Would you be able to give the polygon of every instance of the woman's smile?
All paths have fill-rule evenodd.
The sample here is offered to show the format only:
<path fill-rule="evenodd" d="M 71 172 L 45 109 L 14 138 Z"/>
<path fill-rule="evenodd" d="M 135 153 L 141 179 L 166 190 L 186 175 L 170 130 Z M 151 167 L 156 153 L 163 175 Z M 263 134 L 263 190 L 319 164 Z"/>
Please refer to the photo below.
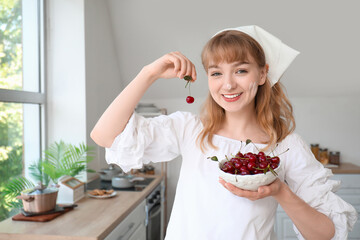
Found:
<path fill-rule="evenodd" d="M 222 94 L 223 99 L 228 102 L 232 102 L 236 101 L 241 98 L 242 93 L 239 93 L 235 94 Z"/>

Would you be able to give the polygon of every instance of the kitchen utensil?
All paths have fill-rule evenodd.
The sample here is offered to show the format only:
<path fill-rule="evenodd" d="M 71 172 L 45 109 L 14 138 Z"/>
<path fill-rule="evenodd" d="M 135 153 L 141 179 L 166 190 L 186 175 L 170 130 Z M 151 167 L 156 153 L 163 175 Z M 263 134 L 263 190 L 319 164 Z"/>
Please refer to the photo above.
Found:
<path fill-rule="evenodd" d="M 56 188 L 47 188 L 42 185 L 30 190 L 21 192 L 21 195 L 16 197 L 19 199 L 22 199 L 23 207 L 24 211 L 28 212 L 29 213 L 43 213 L 54 210 L 56 206 L 56 204 L 58 189 Z"/>
<path fill-rule="evenodd" d="M 130 188 L 134 186 L 135 185 L 135 181 L 142 181 L 146 179 L 142 177 L 135 177 L 132 175 L 122 174 L 120 174 L 112 178 L 112 186 L 116 188 Z"/>
<path fill-rule="evenodd" d="M 102 170 L 98 172 L 100 175 L 101 180 L 108 181 L 112 181 L 112 178 L 120 173 L 122 173 L 122 170 L 116 167 L 112 164 L 110 164 L 108 168 L 104 169 L 100 169 Z"/>

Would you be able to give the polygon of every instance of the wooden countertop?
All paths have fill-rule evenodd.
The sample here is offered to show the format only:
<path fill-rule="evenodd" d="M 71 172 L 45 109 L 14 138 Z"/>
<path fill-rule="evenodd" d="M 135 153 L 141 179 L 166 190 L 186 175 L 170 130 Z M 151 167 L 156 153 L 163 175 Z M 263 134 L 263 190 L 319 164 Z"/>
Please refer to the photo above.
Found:
<path fill-rule="evenodd" d="M 162 181 L 163 176 L 152 176 L 155 178 L 142 192 L 134 192 L 118 191 L 115 197 L 107 199 L 97 199 L 86 197 L 77 202 L 78 206 L 73 210 L 60 216 L 49 222 L 36 222 L 14 221 L 9 218 L 0 223 L 0 239 L 13 240 L 87 240 L 94 240 L 103 239 L 140 203 L 144 200 L 149 193 Z"/>
<path fill-rule="evenodd" d="M 331 169 L 334 175 L 335 174 L 360 174 L 360 166 L 350 163 L 342 163 L 338 166 L 340 167 L 329 167 L 329 169 Z"/>

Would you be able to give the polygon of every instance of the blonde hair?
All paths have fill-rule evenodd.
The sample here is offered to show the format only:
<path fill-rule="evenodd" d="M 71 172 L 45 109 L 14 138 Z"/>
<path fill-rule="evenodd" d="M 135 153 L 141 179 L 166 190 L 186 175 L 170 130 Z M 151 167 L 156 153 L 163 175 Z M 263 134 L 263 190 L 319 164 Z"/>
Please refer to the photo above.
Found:
<path fill-rule="evenodd" d="M 255 98 L 255 108 L 257 120 L 262 129 L 268 134 L 269 138 L 265 150 L 281 141 L 295 129 L 295 121 L 293 115 L 293 109 L 291 104 L 286 95 L 280 82 L 271 87 L 269 79 L 266 79 L 265 84 L 258 87 L 258 91 Z M 248 61 L 248 57 L 251 56 L 260 68 L 266 67 L 266 63 L 264 51 L 258 42 L 248 35 L 239 31 L 230 31 L 222 32 L 210 39 L 203 49 L 201 57 L 203 65 L 207 73 L 210 61 L 216 64 L 222 62 L 230 63 L 239 61 L 243 62 Z M 212 140 L 214 135 L 221 127 L 225 119 L 225 110 L 215 102 L 209 92 L 209 94 L 202 108 L 200 116 L 204 127 L 197 139 L 201 149 L 204 152 L 206 148 L 206 143 L 212 148 L 217 149 Z"/>

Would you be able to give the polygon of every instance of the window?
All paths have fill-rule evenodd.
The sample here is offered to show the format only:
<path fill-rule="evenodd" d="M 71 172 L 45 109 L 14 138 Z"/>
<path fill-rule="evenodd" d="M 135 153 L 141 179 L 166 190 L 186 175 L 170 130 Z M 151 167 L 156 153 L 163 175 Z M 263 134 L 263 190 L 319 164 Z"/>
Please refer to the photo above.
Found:
<path fill-rule="evenodd" d="M 13 177 L 20 175 L 27 175 L 27 166 L 40 158 L 42 148 L 45 144 L 45 106 L 46 100 L 44 91 L 43 54 L 43 0 L 0 0 L 0 192 L 5 183 Z M 4 202 L 0 198 L 0 221 L 9 216 L 9 210 L 4 206 Z"/>

